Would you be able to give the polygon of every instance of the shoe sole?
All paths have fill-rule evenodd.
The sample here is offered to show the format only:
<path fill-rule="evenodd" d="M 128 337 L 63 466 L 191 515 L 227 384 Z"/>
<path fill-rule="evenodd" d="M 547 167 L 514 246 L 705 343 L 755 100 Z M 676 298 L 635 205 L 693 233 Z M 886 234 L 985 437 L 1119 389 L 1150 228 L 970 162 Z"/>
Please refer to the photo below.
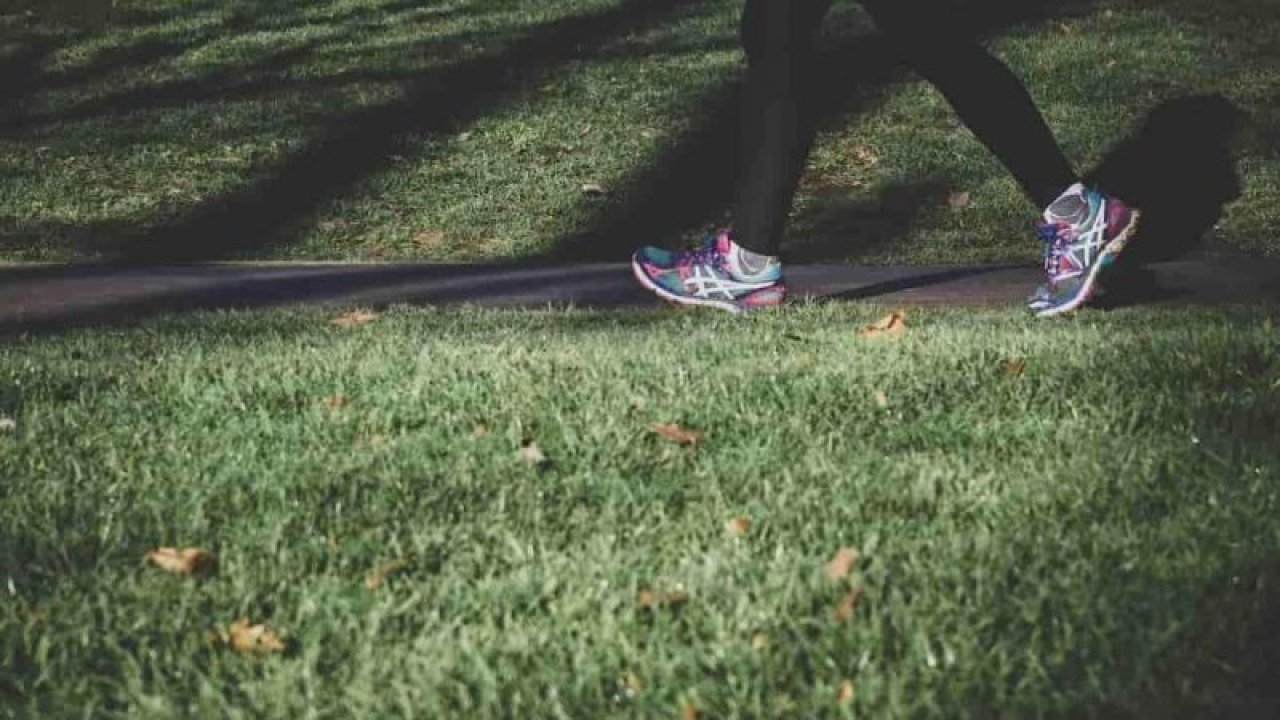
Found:
<path fill-rule="evenodd" d="M 1129 224 L 1121 233 L 1104 247 L 1100 256 L 1091 268 L 1080 291 L 1070 300 L 1063 304 L 1036 311 L 1036 317 L 1043 318 L 1052 317 L 1074 311 L 1089 301 L 1092 297 L 1101 271 L 1108 266 L 1121 254 L 1138 228 L 1142 215 L 1140 211 L 1135 210 Z"/>
<path fill-rule="evenodd" d="M 631 266 L 634 276 L 640 284 L 664 300 L 679 305 L 689 307 L 697 306 L 714 308 L 734 314 L 743 314 L 749 311 L 747 307 L 735 302 L 707 299 L 678 295 L 656 284 L 646 273 L 637 259 L 633 256 Z"/>

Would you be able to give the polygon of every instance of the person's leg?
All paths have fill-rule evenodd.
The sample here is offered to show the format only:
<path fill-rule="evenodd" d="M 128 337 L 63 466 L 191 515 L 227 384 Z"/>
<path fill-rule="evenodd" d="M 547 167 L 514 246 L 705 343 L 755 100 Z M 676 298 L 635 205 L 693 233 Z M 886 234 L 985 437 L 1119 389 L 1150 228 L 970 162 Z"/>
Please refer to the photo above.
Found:
<path fill-rule="evenodd" d="M 697 251 L 671 251 L 656 247 L 641 247 L 632 258 L 632 269 L 637 281 L 660 297 L 679 304 L 708 306 L 735 312 L 779 304 L 786 294 L 776 250 L 804 162 L 805 148 L 800 138 L 802 105 L 801 82 L 812 57 L 813 37 L 832 0 L 747 0 L 742 17 L 741 34 L 748 61 L 748 72 L 743 92 L 742 147 L 732 231 L 721 232 Z"/>
<path fill-rule="evenodd" d="M 1037 226 L 1044 243 L 1047 281 L 1031 298 L 1030 307 L 1043 317 L 1079 308 L 1093 293 L 1099 272 L 1112 263 L 1135 232 L 1140 214 L 1122 201 L 1085 187 L 1058 145 L 1032 98 L 1016 75 L 978 43 L 948 0 L 860 0 L 904 60 L 943 94 L 976 137 L 999 158 L 1037 206 L 1046 209 Z"/>
<path fill-rule="evenodd" d="M 1079 179 L 1063 152 L 1020 79 L 977 41 L 961 13 L 954 10 L 950 0 L 860 0 L 881 31 L 887 35 L 891 45 L 911 68 L 925 78 L 945 97 L 968 128 L 1005 165 L 1039 209 L 1048 206 Z"/>
<path fill-rule="evenodd" d="M 805 148 L 801 137 L 802 89 L 805 76 L 812 72 L 814 36 L 832 0 L 747 0 L 742 16 L 741 35 L 748 66 L 743 92 L 741 147 L 737 195 L 732 215 L 733 237 L 737 244 L 754 253 L 775 257 L 805 159 Z"/>

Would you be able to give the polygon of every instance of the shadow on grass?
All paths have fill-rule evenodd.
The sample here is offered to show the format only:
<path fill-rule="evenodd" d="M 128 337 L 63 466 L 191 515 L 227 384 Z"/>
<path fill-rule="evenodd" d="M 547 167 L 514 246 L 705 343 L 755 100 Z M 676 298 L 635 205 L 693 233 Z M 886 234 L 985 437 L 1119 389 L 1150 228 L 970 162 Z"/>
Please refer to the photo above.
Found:
<path fill-rule="evenodd" d="M 504 105 L 527 89 L 530 79 L 582 56 L 581 43 L 599 44 L 611 37 L 663 21 L 683 0 L 628 0 L 608 9 L 549 22 L 536 26 L 500 52 L 421 73 L 405 81 L 401 99 L 332 120 L 309 145 L 274 169 L 268 177 L 234 192 L 206 201 L 178 220 L 153 230 L 140 230 L 128 222 L 98 224 L 78 231 L 96 249 L 120 260 L 142 263 L 215 259 L 289 242 L 298 222 L 364 178 L 383 169 L 404 141 L 420 133 L 450 132 Z M 208 91 L 208 81 L 196 81 L 184 86 L 140 91 L 140 96 L 123 95 L 79 111 L 89 115 L 149 103 L 174 103 Z M 261 89 L 270 90 L 270 80 Z"/>
<path fill-rule="evenodd" d="M 556 259 L 616 260 L 628 257 L 638 245 L 659 243 L 723 217 L 734 195 L 740 145 L 741 85 L 740 81 L 709 94 L 694 115 L 702 120 L 650 164 L 619 184 L 619 194 L 629 199 L 624 203 L 607 207 L 579 231 L 563 240 L 546 255 Z M 886 99 L 889 85 L 907 74 L 891 45 L 879 34 L 858 34 L 822 43 L 814 67 L 825 69 L 806 78 L 802 145 L 807 154 L 819 131 L 854 116 L 874 111 Z M 861 247 L 827 241 L 802 245 L 786 253 L 789 260 L 807 262 L 842 259 L 861 249 L 887 244 L 903 236 L 924 203 L 946 196 L 945 186 L 936 179 L 923 179 L 918 186 L 906 187 L 874 204 L 848 204 L 829 219 L 847 225 L 874 218 L 874 232 L 856 234 L 869 240 Z M 1017 25 L 1086 12 L 1094 3 L 1057 0 L 975 0 L 966 4 L 974 35 L 990 38 Z M 835 10 L 827 22 L 850 19 Z"/>

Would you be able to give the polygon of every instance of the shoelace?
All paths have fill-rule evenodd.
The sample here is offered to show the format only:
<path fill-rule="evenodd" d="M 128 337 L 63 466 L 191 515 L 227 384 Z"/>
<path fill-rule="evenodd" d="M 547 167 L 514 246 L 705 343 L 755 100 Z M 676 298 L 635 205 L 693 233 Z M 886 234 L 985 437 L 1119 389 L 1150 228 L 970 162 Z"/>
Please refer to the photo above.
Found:
<path fill-rule="evenodd" d="M 1046 273 L 1050 282 L 1054 282 L 1060 274 L 1061 258 L 1068 243 L 1069 238 L 1066 232 L 1071 228 L 1055 223 L 1046 223 L 1037 224 L 1037 233 L 1045 244 L 1044 255 L 1044 265 Z"/>
<path fill-rule="evenodd" d="M 713 235 L 704 239 L 700 249 L 689 251 L 688 259 L 690 264 L 697 264 L 710 265 L 716 268 L 721 268 L 725 260 L 724 254 L 720 253 L 717 247 L 717 238 Z"/>

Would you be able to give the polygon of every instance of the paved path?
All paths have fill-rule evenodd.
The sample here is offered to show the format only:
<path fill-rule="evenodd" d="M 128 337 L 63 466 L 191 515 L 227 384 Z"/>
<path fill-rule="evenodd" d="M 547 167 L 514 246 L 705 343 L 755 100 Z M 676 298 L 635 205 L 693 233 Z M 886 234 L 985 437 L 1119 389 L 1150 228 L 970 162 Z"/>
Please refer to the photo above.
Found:
<path fill-rule="evenodd" d="M 154 267 L 31 265 L 0 265 L 0 333 L 40 332 L 80 326 L 127 323 L 149 316 L 205 309 L 250 308 L 294 305 L 477 304 L 489 306 L 530 306 L 643 307 L 659 303 L 635 285 L 626 264 L 547 266 L 488 264 L 426 264 L 232 263 Z M 1039 280 L 1039 269 L 1024 266 L 924 267 L 863 267 L 843 265 L 788 266 L 788 282 L 794 297 L 864 300 L 896 305 L 1016 306 Z M 1103 300 L 1103 304 L 1162 303 L 1220 304 L 1280 301 L 1280 262 L 1237 256 L 1210 256 L 1158 265 L 1129 285 L 1133 292 Z"/>

